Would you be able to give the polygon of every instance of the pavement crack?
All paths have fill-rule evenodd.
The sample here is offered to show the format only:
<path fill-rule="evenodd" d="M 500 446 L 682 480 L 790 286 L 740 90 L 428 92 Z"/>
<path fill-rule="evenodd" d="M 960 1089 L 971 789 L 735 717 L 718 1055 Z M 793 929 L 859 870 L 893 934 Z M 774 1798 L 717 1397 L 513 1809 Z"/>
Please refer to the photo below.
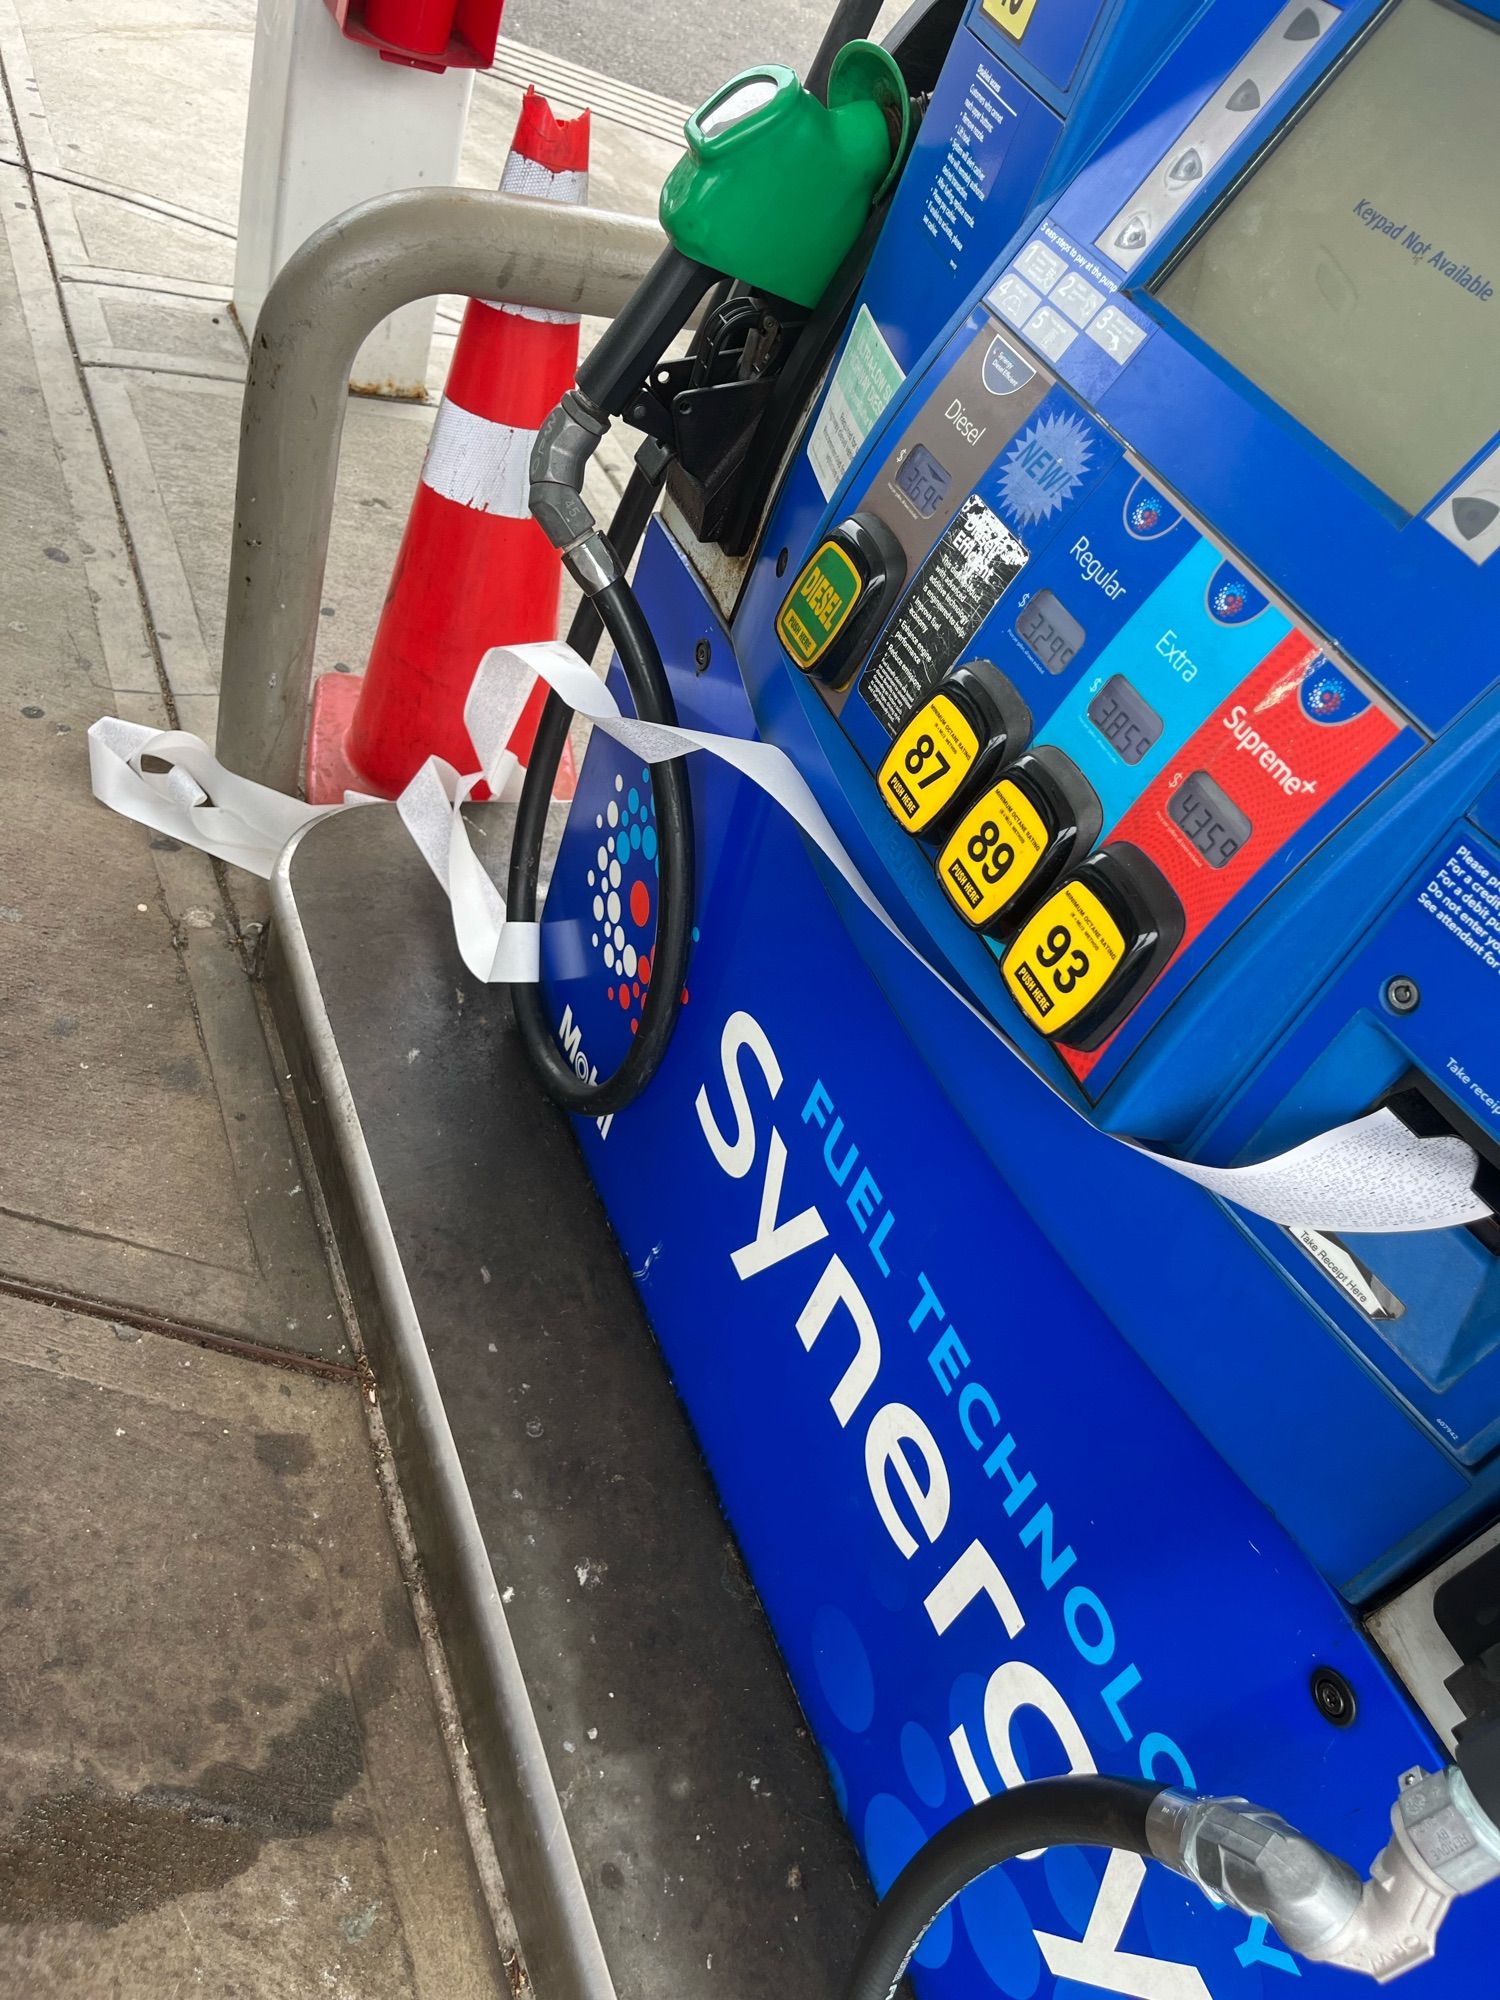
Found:
<path fill-rule="evenodd" d="M 11 1297 L 58 1311 L 133 1328 L 239 1358 L 329 1380 L 355 1382 L 361 1377 L 355 1365 L 267 1345 L 218 1328 L 181 1321 L 114 1301 L 92 1298 L 0 1273 L 0 1297 Z"/>

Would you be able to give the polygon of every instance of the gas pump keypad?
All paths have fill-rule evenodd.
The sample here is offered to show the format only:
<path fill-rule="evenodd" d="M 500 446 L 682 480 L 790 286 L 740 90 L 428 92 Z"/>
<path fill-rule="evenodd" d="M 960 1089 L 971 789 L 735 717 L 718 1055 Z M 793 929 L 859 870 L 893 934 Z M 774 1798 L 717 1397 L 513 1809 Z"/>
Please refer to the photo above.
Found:
<path fill-rule="evenodd" d="M 914 836 L 938 831 L 959 803 L 1024 748 L 1030 733 L 1030 713 L 1013 684 L 988 661 L 971 661 L 949 672 L 930 696 L 910 714 L 879 769 L 878 783 L 882 799 L 901 825 Z"/>

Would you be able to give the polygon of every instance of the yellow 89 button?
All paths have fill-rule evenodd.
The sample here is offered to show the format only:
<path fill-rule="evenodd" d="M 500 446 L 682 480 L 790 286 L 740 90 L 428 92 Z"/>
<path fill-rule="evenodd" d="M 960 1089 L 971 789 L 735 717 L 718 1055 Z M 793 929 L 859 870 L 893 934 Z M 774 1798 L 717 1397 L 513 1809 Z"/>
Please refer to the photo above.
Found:
<path fill-rule="evenodd" d="M 1065 882 L 1027 921 L 1006 953 L 1001 967 L 1005 983 L 1030 1023 L 1048 1036 L 1056 1036 L 1098 999 L 1125 955 L 1127 940 L 1113 916 L 1085 883 Z"/>
<path fill-rule="evenodd" d="M 1015 783 L 1007 779 L 995 784 L 967 813 L 944 848 L 937 865 L 938 880 L 958 911 L 974 928 L 984 928 L 1019 894 L 1049 845 L 1049 830 L 1040 813 Z"/>
<path fill-rule="evenodd" d="M 949 697 L 940 693 L 922 705 L 900 733 L 881 766 L 878 782 L 887 805 L 910 833 L 919 832 L 941 813 L 963 782 L 980 751 L 976 730 Z"/>

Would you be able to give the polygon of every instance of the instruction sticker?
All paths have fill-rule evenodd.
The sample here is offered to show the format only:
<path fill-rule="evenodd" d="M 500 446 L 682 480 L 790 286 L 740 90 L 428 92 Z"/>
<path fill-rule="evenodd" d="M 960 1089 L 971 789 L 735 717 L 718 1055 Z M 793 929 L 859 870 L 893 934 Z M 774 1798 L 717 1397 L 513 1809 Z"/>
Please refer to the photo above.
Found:
<path fill-rule="evenodd" d="M 1028 560 L 1028 549 L 979 497 L 972 494 L 959 510 L 929 556 L 866 667 L 859 684 L 864 700 L 893 737 L 926 694 L 965 654 L 978 629 Z"/>
<path fill-rule="evenodd" d="M 808 460 L 826 500 L 832 497 L 862 445 L 905 377 L 867 306 L 861 305 L 808 443 Z"/>

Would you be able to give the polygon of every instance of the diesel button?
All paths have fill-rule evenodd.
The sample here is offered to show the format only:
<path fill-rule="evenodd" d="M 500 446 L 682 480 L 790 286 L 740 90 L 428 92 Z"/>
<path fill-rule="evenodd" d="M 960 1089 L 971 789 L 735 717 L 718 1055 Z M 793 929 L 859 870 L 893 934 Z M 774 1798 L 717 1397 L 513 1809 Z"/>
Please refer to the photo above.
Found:
<path fill-rule="evenodd" d="M 986 784 L 1025 747 L 1031 732 L 1031 712 L 1015 687 L 991 662 L 975 660 L 951 669 L 907 719 L 880 768 L 877 781 L 884 803 L 908 833 L 939 838 L 977 788 Z"/>
<path fill-rule="evenodd" d="M 778 637 L 796 665 L 833 689 L 843 689 L 853 677 L 881 619 L 905 577 L 906 559 L 894 535 L 876 515 L 861 511 L 832 528 L 797 577 L 778 614 L 776 624 Z"/>
<path fill-rule="evenodd" d="M 1062 875 L 1088 852 L 1100 831 L 1103 819 L 1097 795 L 1072 760 L 1048 745 L 1024 754 L 969 808 L 952 833 L 937 862 L 937 878 L 955 908 L 974 929 L 998 935 L 1012 928 L 1021 905 L 1044 897 Z"/>
<path fill-rule="evenodd" d="M 1142 851 L 1127 842 L 1115 842 L 1090 857 L 1032 913 L 1006 952 L 1001 967 L 1004 982 L 1029 1024 L 1048 1037 L 1082 1052 L 1098 1047 L 1122 1021 L 1170 959 L 1184 933 L 1183 908 L 1166 878 Z"/>

